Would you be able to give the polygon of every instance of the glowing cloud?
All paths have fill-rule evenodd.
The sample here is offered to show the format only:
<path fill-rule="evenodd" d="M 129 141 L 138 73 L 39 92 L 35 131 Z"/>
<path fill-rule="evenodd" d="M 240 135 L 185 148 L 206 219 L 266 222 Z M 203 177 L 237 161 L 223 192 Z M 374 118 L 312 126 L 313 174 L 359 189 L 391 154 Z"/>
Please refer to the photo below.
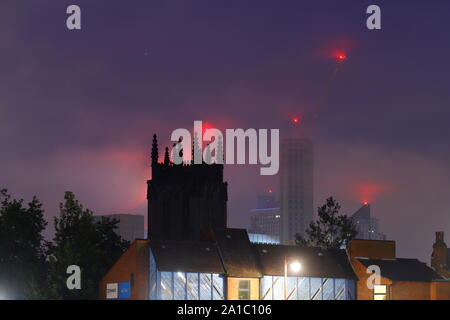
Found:
<path fill-rule="evenodd" d="M 358 183 L 353 186 L 353 191 L 361 202 L 365 205 L 373 201 L 383 194 L 385 194 L 393 191 L 394 187 L 390 184 L 386 184 L 374 183 L 365 182 L 363 183 Z"/>

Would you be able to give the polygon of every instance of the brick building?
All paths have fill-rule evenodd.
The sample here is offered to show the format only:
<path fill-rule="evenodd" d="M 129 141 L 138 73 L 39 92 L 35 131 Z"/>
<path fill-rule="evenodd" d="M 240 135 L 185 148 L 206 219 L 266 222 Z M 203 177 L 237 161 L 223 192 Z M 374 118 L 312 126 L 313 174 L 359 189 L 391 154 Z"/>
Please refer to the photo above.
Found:
<path fill-rule="evenodd" d="M 424 263 L 416 259 L 408 259 L 396 257 L 396 246 L 395 241 L 365 240 L 353 240 L 349 245 L 347 250 L 355 272 L 360 280 L 357 283 L 357 296 L 358 300 L 423 300 L 450 299 L 450 282 L 447 281 Z M 372 266 L 377 266 L 381 272 L 380 283 L 375 285 L 372 290 L 368 288 L 367 281 L 372 274 L 368 272 L 368 268 Z"/>

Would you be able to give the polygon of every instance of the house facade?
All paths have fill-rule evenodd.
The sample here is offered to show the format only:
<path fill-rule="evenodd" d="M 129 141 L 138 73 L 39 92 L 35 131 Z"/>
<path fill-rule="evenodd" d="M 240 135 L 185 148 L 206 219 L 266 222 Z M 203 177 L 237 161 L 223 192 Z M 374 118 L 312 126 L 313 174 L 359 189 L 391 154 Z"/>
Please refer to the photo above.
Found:
<path fill-rule="evenodd" d="M 353 240 L 349 245 L 347 251 L 354 270 L 358 278 L 357 287 L 357 296 L 358 300 L 446 300 L 450 299 L 450 282 L 446 280 L 431 268 L 424 263 L 416 259 L 397 258 L 396 253 L 396 241 L 367 240 Z M 378 283 L 374 281 L 373 271 L 376 270 L 380 271 Z"/>

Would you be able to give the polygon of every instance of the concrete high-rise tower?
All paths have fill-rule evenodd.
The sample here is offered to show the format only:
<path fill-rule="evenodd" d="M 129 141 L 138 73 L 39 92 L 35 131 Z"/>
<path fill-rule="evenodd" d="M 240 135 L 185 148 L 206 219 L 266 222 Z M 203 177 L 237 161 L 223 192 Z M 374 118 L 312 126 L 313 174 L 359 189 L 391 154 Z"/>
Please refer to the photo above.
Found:
<path fill-rule="evenodd" d="M 313 219 L 313 147 L 312 143 L 309 139 L 301 138 L 289 138 L 283 140 L 281 144 L 280 161 L 280 169 L 279 173 L 280 177 L 281 207 L 281 241 L 284 243 L 294 240 L 297 233 L 304 236 L 306 228 Z"/>

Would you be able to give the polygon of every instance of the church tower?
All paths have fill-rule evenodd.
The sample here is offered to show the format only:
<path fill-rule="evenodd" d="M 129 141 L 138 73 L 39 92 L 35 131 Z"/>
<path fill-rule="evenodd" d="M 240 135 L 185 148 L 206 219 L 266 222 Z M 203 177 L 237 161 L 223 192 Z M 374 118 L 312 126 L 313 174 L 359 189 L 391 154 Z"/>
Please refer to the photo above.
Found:
<path fill-rule="evenodd" d="M 220 230 L 226 228 L 227 222 L 227 183 L 223 181 L 223 164 L 184 164 L 176 165 L 170 159 L 168 147 L 165 151 L 163 162 L 159 162 L 158 141 L 154 134 L 151 155 L 152 179 L 147 181 L 148 219 L 148 238 L 152 240 L 205 240 L 212 229 Z"/>

